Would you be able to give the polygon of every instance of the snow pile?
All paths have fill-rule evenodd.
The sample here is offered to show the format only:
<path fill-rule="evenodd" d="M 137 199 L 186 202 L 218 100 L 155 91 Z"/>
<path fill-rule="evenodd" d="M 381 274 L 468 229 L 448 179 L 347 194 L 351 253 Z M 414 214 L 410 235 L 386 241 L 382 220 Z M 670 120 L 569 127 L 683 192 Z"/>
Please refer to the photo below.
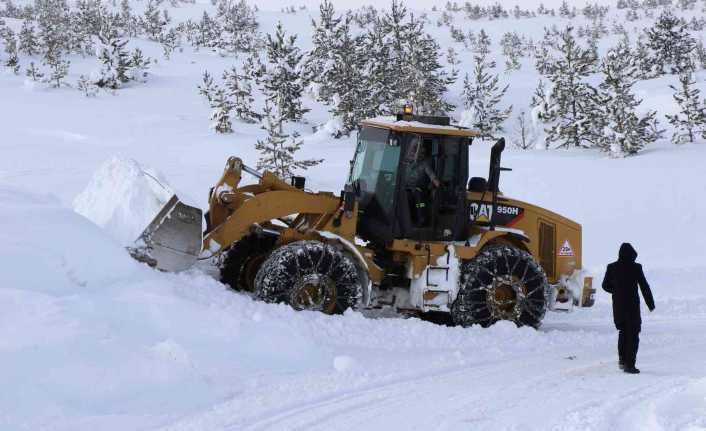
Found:
<path fill-rule="evenodd" d="M 74 210 L 103 228 L 115 239 L 124 245 L 132 244 L 174 194 L 166 182 L 155 171 L 143 167 L 134 160 L 114 155 L 100 166 L 85 189 L 76 197 L 73 203 Z"/>

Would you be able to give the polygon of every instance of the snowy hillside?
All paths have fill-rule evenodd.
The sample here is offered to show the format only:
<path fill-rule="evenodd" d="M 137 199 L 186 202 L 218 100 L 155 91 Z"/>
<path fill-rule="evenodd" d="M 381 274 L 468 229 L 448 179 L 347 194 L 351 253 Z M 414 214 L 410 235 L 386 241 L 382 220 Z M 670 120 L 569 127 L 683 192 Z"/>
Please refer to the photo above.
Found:
<path fill-rule="evenodd" d="M 671 129 L 664 116 L 679 111 L 669 86 L 679 83 L 673 74 L 637 82 L 633 91 L 643 100 L 640 111 L 656 110 L 666 135 L 634 156 L 615 159 L 597 150 L 507 150 L 502 163 L 514 170 L 502 175 L 504 193 L 551 209 L 583 224 L 585 265 L 599 284 L 605 265 L 615 259 L 620 242 L 629 241 L 635 245 L 655 295 L 657 310 L 650 314 L 645 308 L 638 377 L 619 373 L 609 298 L 600 290 L 595 307 L 570 314 L 549 314 L 539 331 L 501 323 L 488 329 L 443 327 L 414 319 L 372 319 L 353 312 L 333 317 L 262 303 L 226 288 L 204 267 L 177 274 L 158 273 L 132 260 L 117 239 L 73 211 L 73 203 L 102 163 L 116 156 L 133 159 L 156 170 L 185 199 L 205 208 L 208 190 L 218 178 L 227 156 L 236 155 L 254 166 L 259 156 L 253 144 L 266 135 L 259 125 L 233 121 L 233 134 L 218 134 L 209 128 L 210 107 L 197 90 L 204 69 L 219 77 L 222 71 L 243 60 L 186 45 L 164 59 L 162 44 L 139 37 L 128 42 L 155 60 L 146 83 L 133 82 L 118 90 L 87 97 L 75 88 L 78 78 L 100 68 L 96 57 L 71 55 L 67 86 L 57 89 L 24 76 L 29 59 L 41 63 L 41 55 L 20 57 L 22 73 L 0 65 L 0 305 L 0 430 L 361 430 L 429 429 L 454 430 L 706 430 L 706 258 L 704 216 L 706 212 L 706 143 L 670 144 Z M 514 138 L 517 113 L 530 110 L 530 100 L 540 78 L 532 58 L 522 57 L 522 69 L 505 74 L 499 41 L 510 28 L 541 43 L 545 27 L 592 24 L 584 16 L 468 20 L 456 13 L 452 24 L 465 31 L 485 29 L 493 42 L 490 56 L 497 60 L 501 84 L 510 86 L 501 105 L 514 107 L 503 134 Z M 329 108 L 305 94 L 303 104 L 312 110 L 288 127 L 299 132 L 304 142 L 301 157 L 326 159 L 306 172 L 309 188 L 340 191 L 354 150 L 355 136 L 333 139 L 325 129 L 312 130 L 330 120 Z M 318 19 L 316 8 L 289 13 L 266 11 L 257 13 L 261 33 L 271 33 L 279 20 L 304 51 L 311 49 L 311 18 Z M 428 12 L 427 30 L 445 50 L 452 45 L 459 54 L 461 75 L 473 70 L 473 53 L 452 39 L 448 26 L 436 26 L 444 8 Z M 174 6 L 164 3 L 175 23 L 215 9 L 208 1 Z M 652 25 L 655 19 L 643 16 L 630 23 L 612 4 L 605 23 L 622 22 L 631 34 Z M 477 142 L 472 150 L 471 169 L 485 177 L 490 143 Z M 462 118 L 462 76 L 445 95 L 457 107 L 452 116 Z M 686 19 L 703 17 L 701 1 L 690 11 L 675 12 Z M 600 39 L 600 54 L 619 41 L 612 33 Z M 706 70 L 697 70 L 695 87 L 706 91 Z M 23 20 L 3 17 L 6 25 L 19 33 Z M 129 2 L 141 11 L 147 2 Z M 256 95 L 255 106 L 263 107 L 262 96 Z"/>

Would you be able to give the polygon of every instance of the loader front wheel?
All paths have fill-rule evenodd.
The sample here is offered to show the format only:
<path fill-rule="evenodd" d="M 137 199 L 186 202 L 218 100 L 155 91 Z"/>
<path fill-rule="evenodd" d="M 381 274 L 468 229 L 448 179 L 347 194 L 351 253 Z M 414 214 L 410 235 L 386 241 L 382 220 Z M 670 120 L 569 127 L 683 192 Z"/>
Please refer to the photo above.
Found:
<path fill-rule="evenodd" d="M 220 272 L 221 282 L 228 285 L 235 290 L 252 292 L 255 290 L 254 286 L 254 282 L 256 274 L 263 262 L 268 256 L 277 240 L 277 236 L 262 236 L 250 235 L 243 238 L 235 243 L 228 249 L 220 266 Z"/>
<path fill-rule="evenodd" d="M 354 260 L 345 253 L 332 245 L 317 241 L 298 241 L 281 247 L 275 250 L 260 267 L 255 280 L 255 295 L 266 302 L 277 303 L 286 303 L 296 310 L 308 310 L 319 311 L 329 314 L 341 313 L 347 309 L 356 305 L 362 295 L 363 287 Z"/>
<path fill-rule="evenodd" d="M 462 264 L 459 291 L 451 310 L 452 319 L 456 325 L 467 326 L 477 324 L 487 327 L 500 320 L 509 320 L 520 326 L 539 327 L 546 311 L 547 301 L 546 293 L 548 284 L 545 272 L 530 254 L 513 246 L 502 244 L 486 246 L 476 257 Z"/>

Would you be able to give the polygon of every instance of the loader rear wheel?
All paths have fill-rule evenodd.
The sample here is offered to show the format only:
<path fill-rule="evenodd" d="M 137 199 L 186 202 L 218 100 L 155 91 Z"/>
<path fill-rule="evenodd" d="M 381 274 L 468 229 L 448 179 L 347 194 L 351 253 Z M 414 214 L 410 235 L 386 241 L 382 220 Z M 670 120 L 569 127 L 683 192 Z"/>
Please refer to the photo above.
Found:
<path fill-rule="evenodd" d="M 277 236 L 261 236 L 251 235 L 242 238 L 241 240 L 235 243 L 228 249 L 220 267 L 221 282 L 226 284 L 235 290 L 254 292 L 254 282 L 256 274 L 263 262 L 269 255 L 277 239 Z"/>
<path fill-rule="evenodd" d="M 465 326 L 476 324 L 487 327 L 500 320 L 509 320 L 520 326 L 539 327 L 546 311 L 548 282 L 545 273 L 541 267 L 529 253 L 509 245 L 500 244 L 485 247 L 475 258 L 462 264 L 459 291 L 457 298 L 452 306 L 451 315 L 455 324 Z"/>
<path fill-rule="evenodd" d="M 296 310 L 309 310 L 320 311 L 328 314 L 341 313 L 347 309 L 356 305 L 362 295 L 363 288 L 354 259 L 332 245 L 316 241 L 299 241 L 281 247 L 275 250 L 260 267 L 255 280 L 256 296 L 267 302 L 286 303 Z"/>

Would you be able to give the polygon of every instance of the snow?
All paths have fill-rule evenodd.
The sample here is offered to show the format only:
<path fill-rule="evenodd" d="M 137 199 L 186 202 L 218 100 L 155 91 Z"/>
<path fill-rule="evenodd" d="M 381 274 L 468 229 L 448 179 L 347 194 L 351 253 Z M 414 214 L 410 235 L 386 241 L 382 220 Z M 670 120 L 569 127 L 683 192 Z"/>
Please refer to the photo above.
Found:
<path fill-rule="evenodd" d="M 706 414 L 706 284 L 704 145 L 675 146 L 663 141 L 630 158 L 616 159 L 590 151 L 520 151 L 508 147 L 504 155 L 503 193 L 551 209 L 583 224 L 584 265 L 597 285 L 622 240 L 634 243 L 656 297 L 657 310 L 644 313 L 638 377 L 618 372 L 610 300 L 600 289 L 595 307 L 569 314 L 549 313 L 540 331 L 501 323 L 488 329 L 446 327 L 414 319 L 365 317 L 356 311 L 333 317 L 264 303 L 227 289 L 204 267 L 178 274 L 159 273 L 131 259 L 122 246 L 148 223 L 157 201 L 140 202 L 129 190 L 133 186 L 157 200 L 166 197 L 138 172 L 147 171 L 205 208 L 208 190 L 220 175 L 227 156 L 236 155 L 252 166 L 257 156 L 252 144 L 264 135 L 257 125 L 234 123 L 233 135 L 214 135 L 208 128 L 209 109 L 195 90 L 204 68 L 218 74 L 234 60 L 205 52 L 175 52 L 169 61 L 162 59 L 159 44 L 133 40 L 148 55 L 159 59 L 148 82 L 87 99 L 73 88 L 50 90 L 8 73 L 0 73 L 0 116 L 3 120 L 0 156 L 0 383 L 0 429 L 9 431 L 154 430 L 358 430 L 425 429 L 448 430 L 704 430 Z M 311 129 L 330 120 L 326 109 L 307 98 L 307 123 L 294 126 L 305 140 L 303 157 L 326 157 L 326 162 L 306 172 L 311 189 L 340 191 L 356 139 L 333 140 Z M 638 83 L 636 90 L 646 109 L 659 109 L 659 116 L 676 111 L 668 85 L 677 81 L 671 76 Z M 502 76 L 510 85 L 507 104 L 525 108 L 538 80 L 525 58 L 522 71 Z M 262 12 L 260 18 L 265 32 L 280 18 L 299 31 L 303 49 L 309 44 L 309 16 Z M 471 171 L 485 177 L 490 143 L 477 142 L 471 149 Z M 518 31 L 537 36 L 551 22 L 542 18 L 517 22 Z M 71 80 L 95 68 L 95 59 L 72 57 Z M 210 5 L 205 2 L 169 10 L 176 19 L 197 15 Z M 507 28 L 508 21 L 474 23 L 485 28 L 496 43 Z M 434 35 L 450 45 L 448 28 L 428 27 Z M 462 70 L 470 70 L 471 54 L 464 51 Z M 92 221 L 74 212 L 72 202 Z M 704 72 L 698 73 L 699 85 L 704 89 Z M 137 211 L 143 221 L 125 217 Z"/>
<path fill-rule="evenodd" d="M 135 160 L 114 156 L 103 163 L 96 171 L 85 189 L 74 199 L 73 206 L 74 210 L 104 229 L 123 245 L 131 245 L 174 194 L 160 175 L 153 171 L 142 167 Z"/>

